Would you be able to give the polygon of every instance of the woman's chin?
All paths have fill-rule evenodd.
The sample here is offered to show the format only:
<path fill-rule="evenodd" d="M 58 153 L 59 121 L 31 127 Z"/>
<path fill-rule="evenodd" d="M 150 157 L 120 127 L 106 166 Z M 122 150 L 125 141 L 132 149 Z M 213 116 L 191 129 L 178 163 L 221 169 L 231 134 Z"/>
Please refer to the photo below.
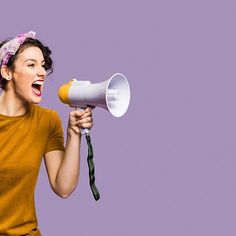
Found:
<path fill-rule="evenodd" d="M 40 97 L 35 97 L 31 99 L 31 103 L 34 104 L 39 104 L 41 102 L 42 98 Z"/>
<path fill-rule="evenodd" d="M 42 98 L 42 94 L 41 93 L 39 94 L 32 93 L 31 98 L 32 99 L 30 99 L 33 104 L 39 104 L 41 102 Z"/>

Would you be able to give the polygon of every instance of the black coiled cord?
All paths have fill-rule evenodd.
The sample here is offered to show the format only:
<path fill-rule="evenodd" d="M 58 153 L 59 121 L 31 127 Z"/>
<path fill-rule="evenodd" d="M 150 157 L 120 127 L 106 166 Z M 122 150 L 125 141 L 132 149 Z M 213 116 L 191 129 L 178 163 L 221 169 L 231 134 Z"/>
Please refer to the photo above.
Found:
<path fill-rule="evenodd" d="M 96 201 L 100 199 L 100 195 L 97 188 L 95 184 L 95 171 L 93 159 L 93 148 L 91 143 L 91 139 L 89 134 L 85 134 L 88 148 L 88 152 L 87 161 L 89 169 L 89 179 L 90 187 L 92 191 L 94 197 Z"/>

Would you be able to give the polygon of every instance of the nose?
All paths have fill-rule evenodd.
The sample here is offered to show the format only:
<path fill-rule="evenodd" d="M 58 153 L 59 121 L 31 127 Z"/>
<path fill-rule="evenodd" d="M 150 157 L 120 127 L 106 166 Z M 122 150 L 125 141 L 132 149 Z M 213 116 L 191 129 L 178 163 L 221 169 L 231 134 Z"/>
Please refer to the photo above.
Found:
<path fill-rule="evenodd" d="M 38 69 L 38 76 L 43 77 L 44 77 L 48 74 L 47 73 L 44 67 L 42 66 L 41 65 Z"/>

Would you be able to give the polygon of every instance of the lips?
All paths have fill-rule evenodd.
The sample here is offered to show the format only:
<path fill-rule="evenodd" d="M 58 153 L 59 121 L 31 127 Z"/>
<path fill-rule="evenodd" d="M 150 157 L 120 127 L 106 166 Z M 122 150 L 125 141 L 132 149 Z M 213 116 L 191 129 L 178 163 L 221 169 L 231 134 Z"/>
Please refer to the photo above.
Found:
<path fill-rule="evenodd" d="M 34 81 L 32 85 L 32 89 L 33 93 L 37 96 L 41 96 L 42 92 L 42 86 L 44 82 L 43 80 L 37 80 L 35 81 Z"/>

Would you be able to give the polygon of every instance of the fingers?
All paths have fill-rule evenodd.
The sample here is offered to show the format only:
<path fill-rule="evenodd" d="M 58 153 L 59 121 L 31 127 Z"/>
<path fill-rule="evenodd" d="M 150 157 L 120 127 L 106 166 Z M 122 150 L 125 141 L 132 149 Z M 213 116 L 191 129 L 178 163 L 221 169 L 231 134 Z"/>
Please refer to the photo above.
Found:
<path fill-rule="evenodd" d="M 69 126 L 74 129 L 73 130 L 81 128 L 87 128 L 91 129 L 93 126 L 92 109 L 93 108 L 88 107 L 84 110 L 79 110 L 81 111 L 74 110 L 76 111 L 71 111 L 69 117 Z"/>
<path fill-rule="evenodd" d="M 78 126 L 81 128 L 86 128 L 91 129 L 93 127 L 93 123 L 83 123 Z"/>
<path fill-rule="evenodd" d="M 82 128 L 92 128 L 93 124 L 93 118 L 91 117 L 85 117 L 85 118 L 77 120 L 76 122 L 76 126 L 77 125 Z"/>
<path fill-rule="evenodd" d="M 79 118 L 83 119 L 83 118 L 92 116 L 92 108 L 88 107 L 84 110 L 77 111 L 79 110 L 71 111 L 70 114 L 71 118 Z"/>
<path fill-rule="evenodd" d="M 92 117 L 92 113 L 91 108 L 86 108 L 85 112 L 81 117 L 81 119 L 88 117 Z"/>

